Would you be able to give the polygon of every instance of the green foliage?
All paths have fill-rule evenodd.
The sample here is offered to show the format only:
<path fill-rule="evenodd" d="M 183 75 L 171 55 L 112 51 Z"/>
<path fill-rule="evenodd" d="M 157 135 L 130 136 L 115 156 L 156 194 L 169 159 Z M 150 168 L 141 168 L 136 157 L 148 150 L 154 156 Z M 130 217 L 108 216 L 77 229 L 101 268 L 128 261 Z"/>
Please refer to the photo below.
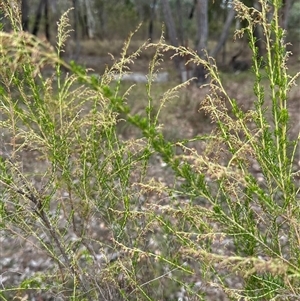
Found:
<path fill-rule="evenodd" d="M 20 30 L 20 23 L 6 3 L 7 15 L 13 17 L 14 33 L 0 32 L 1 93 L 0 102 L 0 125 L 2 129 L 0 156 L 0 196 L 1 231 L 6 236 L 22 242 L 20 249 L 34 248 L 35 258 L 43 258 L 51 263 L 38 272 L 15 281 L 4 281 L 0 289 L 0 296 L 3 300 L 22 299 L 39 294 L 67 300 L 177 300 L 184 294 L 190 300 L 208 300 L 210 290 L 221 292 L 233 300 L 296 300 L 300 297 L 299 187 L 294 167 L 300 136 L 294 138 L 289 136 L 290 111 L 288 105 L 288 94 L 298 75 L 291 77 L 286 66 L 288 55 L 283 41 L 284 37 L 278 21 L 279 2 L 274 1 L 274 18 L 268 24 L 266 3 L 262 2 L 262 13 L 235 0 L 237 14 L 248 25 L 236 34 L 247 34 L 253 54 L 252 69 L 256 79 L 253 88 L 255 99 L 254 108 L 244 112 L 224 88 L 217 69 L 212 58 L 202 60 L 192 51 L 183 47 L 177 48 L 165 44 L 162 36 L 158 44 L 144 45 L 131 55 L 127 53 L 131 35 L 124 45 L 120 59 L 100 77 L 90 76 L 79 64 L 62 62 L 60 55 L 69 33 L 68 14 L 64 14 L 59 24 L 57 49 Z M 169 101 L 178 95 L 188 82 L 169 89 L 161 95 L 158 109 L 154 104 L 155 93 L 153 83 L 163 55 L 167 50 L 175 50 L 175 55 L 186 56 L 196 64 L 203 64 L 208 72 L 210 89 L 201 106 L 214 124 L 213 133 L 177 141 L 167 141 L 159 118 Z M 121 94 L 121 75 L 129 71 L 129 67 L 146 47 L 154 47 L 155 53 L 148 71 L 148 82 L 145 87 L 148 103 L 143 112 L 135 113 L 125 100 L 134 87 Z M 262 25 L 266 39 L 265 71 L 269 87 L 262 84 L 261 58 L 257 57 L 253 31 L 258 22 Z M 141 131 L 141 138 L 124 139 L 119 134 L 116 127 L 121 118 Z M 151 176 L 152 161 L 155 155 L 163 161 L 170 180 Z M 259 168 L 261 176 L 257 176 L 251 167 L 255 163 Z M 45 65 L 53 74 L 45 76 L 42 70 Z M 198 152 L 197 143 L 204 145 L 204 151 Z M 233 282 L 238 278 L 241 285 L 236 287 Z M 62 66 L 70 71 L 64 75 Z"/>

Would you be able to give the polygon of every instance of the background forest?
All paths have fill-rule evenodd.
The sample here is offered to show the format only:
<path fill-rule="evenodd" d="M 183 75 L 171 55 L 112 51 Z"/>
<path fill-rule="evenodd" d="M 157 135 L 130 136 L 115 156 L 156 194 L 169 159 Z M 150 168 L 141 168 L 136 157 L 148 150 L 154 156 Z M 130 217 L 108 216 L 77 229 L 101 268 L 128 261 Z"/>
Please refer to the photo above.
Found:
<path fill-rule="evenodd" d="M 111 53 L 116 56 L 120 54 L 123 41 L 127 39 L 129 32 L 133 31 L 140 25 L 138 32 L 133 37 L 133 41 L 156 41 L 160 38 L 163 23 L 166 34 L 166 39 L 174 46 L 182 46 L 189 47 L 195 50 L 202 56 L 205 48 L 210 55 L 216 59 L 219 65 L 229 68 L 233 55 L 250 58 L 246 39 L 240 44 L 233 42 L 234 30 L 244 27 L 246 21 L 235 18 L 236 14 L 230 1 L 170 0 L 126 0 L 122 1 L 88 0 L 56 1 L 42 0 L 23 0 L 21 8 L 23 29 L 31 32 L 35 35 L 43 36 L 54 43 L 56 39 L 56 24 L 62 13 L 71 7 L 75 8 L 70 15 L 70 24 L 73 30 L 72 39 L 68 41 L 67 49 L 69 58 L 77 58 L 82 54 L 92 55 L 104 57 Z M 280 24 L 282 28 L 287 30 L 287 42 L 292 42 L 294 51 L 298 52 L 300 36 L 299 22 L 300 16 L 300 0 L 285 0 L 280 11 Z M 256 40 L 256 45 L 259 49 L 259 54 L 263 55 L 265 51 L 262 28 L 258 25 L 254 33 Z M 260 8 L 260 3 L 256 0 L 242 1 L 249 7 Z M 183 72 L 184 67 L 180 64 L 179 59 L 175 57 L 174 62 L 179 73 Z M 197 74 L 193 70 L 188 77 L 201 75 Z M 272 8 L 268 13 L 272 19 Z M 8 24 L 6 30 L 10 30 Z"/>

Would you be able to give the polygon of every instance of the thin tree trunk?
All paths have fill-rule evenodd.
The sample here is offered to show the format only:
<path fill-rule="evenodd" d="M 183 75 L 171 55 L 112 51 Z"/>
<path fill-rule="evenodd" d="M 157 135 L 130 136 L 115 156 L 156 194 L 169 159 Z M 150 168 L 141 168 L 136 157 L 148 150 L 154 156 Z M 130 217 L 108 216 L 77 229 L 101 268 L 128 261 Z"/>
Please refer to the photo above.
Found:
<path fill-rule="evenodd" d="M 87 16 L 85 2 L 85 0 L 71 0 L 73 1 L 73 5 L 76 11 L 77 17 L 73 19 L 77 19 L 78 23 L 78 25 L 76 25 L 77 30 L 77 34 L 79 34 L 79 29 L 81 26 L 81 38 L 84 39 L 87 37 L 88 37 L 88 33 Z M 75 32 L 76 30 L 74 26 Z M 76 38 L 75 35 L 74 38 Z M 76 37 L 79 38 L 79 37 L 80 36 Z M 76 9 L 75 7 L 76 4 Z"/>
<path fill-rule="evenodd" d="M 198 0 L 196 8 L 197 17 L 198 39 L 197 51 L 200 58 L 205 59 L 205 50 L 207 49 L 208 31 L 208 0 Z M 197 83 L 200 84 L 204 83 L 206 80 L 206 70 L 205 70 L 203 65 L 198 65 L 195 69 L 194 76 L 197 77 Z"/>
<path fill-rule="evenodd" d="M 179 31 L 178 31 L 180 43 L 182 45 L 186 44 L 184 42 L 184 37 L 183 20 L 183 13 L 181 0 L 176 0 L 176 9 L 178 17 L 179 26 L 178 27 Z"/>
<path fill-rule="evenodd" d="M 58 0 L 51 0 L 50 2 L 49 0 L 49 5 L 52 15 L 52 19 L 51 24 L 52 22 L 52 27 L 54 30 L 54 32 L 57 32 L 58 25 L 57 24 L 60 19 L 60 12 L 58 4 Z"/>
<path fill-rule="evenodd" d="M 226 41 L 229 33 L 230 27 L 233 21 L 235 16 L 235 12 L 234 7 L 231 7 L 228 12 L 227 17 L 225 23 L 223 27 L 223 30 L 220 37 L 217 45 L 211 53 L 211 56 L 215 58 L 219 52 L 222 48 Z"/>
<path fill-rule="evenodd" d="M 170 5 L 168 0 L 161 0 L 162 4 L 165 21 L 170 41 L 173 46 L 177 47 L 179 46 L 177 36 L 175 24 L 171 11 Z"/>
<path fill-rule="evenodd" d="M 152 6 L 151 9 L 151 11 L 149 25 L 148 36 L 150 40 L 151 42 L 153 38 L 153 27 L 155 16 L 155 12 L 156 4 L 157 0 L 153 0 Z"/>
<path fill-rule="evenodd" d="M 192 7 L 189 15 L 189 19 L 192 19 L 194 15 L 195 9 L 197 4 L 197 0 L 194 0 L 193 2 L 193 6 Z"/>
<path fill-rule="evenodd" d="M 78 39 L 78 19 L 79 21 L 78 14 L 78 0 L 72 0 L 73 8 L 74 8 L 73 12 L 74 20 L 73 26 L 74 32 L 73 31 L 74 40 L 77 41 Z"/>
<path fill-rule="evenodd" d="M 83 2 L 85 3 L 86 11 L 87 21 L 88 33 L 88 37 L 91 39 L 93 39 L 95 34 L 95 22 L 94 17 L 92 13 L 92 7 L 90 5 L 90 1 L 86 0 Z"/>
<path fill-rule="evenodd" d="M 77 60 L 79 56 L 80 50 L 80 45 L 78 33 L 78 24 L 79 16 L 78 18 L 79 13 L 78 8 L 78 0 L 72 0 L 74 9 L 74 35 L 75 45 L 75 50 L 74 59 Z"/>
<path fill-rule="evenodd" d="M 198 37 L 198 41 L 197 50 L 200 57 L 203 57 L 203 50 L 207 49 L 208 31 L 208 0 L 198 0 L 197 5 L 197 17 L 198 33 L 197 31 Z"/>
<path fill-rule="evenodd" d="M 163 11 L 164 16 L 168 33 L 169 38 L 172 45 L 176 47 L 180 46 L 179 45 L 177 37 L 176 29 L 175 24 L 171 11 L 170 5 L 168 0 L 161 0 Z M 175 56 L 174 59 L 175 66 L 181 77 L 181 66 L 180 61 L 181 61 L 179 56 Z"/>
<path fill-rule="evenodd" d="M 37 35 L 37 32 L 38 34 L 41 19 L 44 6 L 45 3 L 44 0 L 40 0 L 39 4 L 37 9 L 36 16 L 33 29 L 32 33 L 33 35 Z"/>
<path fill-rule="evenodd" d="M 45 20 L 45 35 L 47 40 L 50 41 L 50 30 L 49 13 L 49 0 L 45 0 L 44 8 Z"/>
<path fill-rule="evenodd" d="M 105 11 L 105 5 L 103 1 L 100 1 L 100 2 L 98 10 L 100 11 L 99 14 L 99 19 L 101 30 L 101 38 L 102 38 L 106 37 L 107 29 L 107 15 Z"/>
<path fill-rule="evenodd" d="M 22 20 L 22 27 L 24 31 L 28 31 L 29 27 L 28 29 L 29 21 L 29 11 L 28 0 L 22 0 L 21 4 Z"/>
<path fill-rule="evenodd" d="M 288 23 L 290 11 L 292 5 L 292 1 L 290 0 L 284 0 L 282 1 L 281 16 L 281 27 L 286 30 L 287 30 L 288 26 Z"/>

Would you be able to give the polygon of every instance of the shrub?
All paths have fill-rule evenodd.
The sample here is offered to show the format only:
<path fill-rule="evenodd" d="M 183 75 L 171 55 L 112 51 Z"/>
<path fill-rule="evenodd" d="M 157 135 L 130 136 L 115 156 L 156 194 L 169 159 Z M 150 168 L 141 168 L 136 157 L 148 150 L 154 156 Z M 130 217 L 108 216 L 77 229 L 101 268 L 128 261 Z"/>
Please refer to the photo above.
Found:
<path fill-rule="evenodd" d="M 85 70 L 73 63 L 69 65 L 59 57 L 69 32 L 67 13 L 62 16 L 59 26 L 56 50 L 27 33 L 20 33 L 20 22 L 6 4 L 6 13 L 14 23 L 14 33 L 0 33 L 1 41 L 8 40 L 1 46 L 1 113 L 2 141 L 0 162 L 1 222 L 2 236 L 16 248 L 19 244 L 22 257 L 29 246 L 36 252 L 31 259 L 33 266 L 40 257 L 39 270 L 29 274 L 26 269 L 17 271 L 3 261 L 1 296 L 3 300 L 24 299 L 40 294 L 46 298 L 62 300 L 205 300 L 211 297 L 216 300 L 221 292 L 233 300 L 299 300 L 299 190 L 293 165 L 300 136 L 293 139 L 289 136 L 288 92 L 298 76 L 290 77 L 286 65 L 288 54 L 282 42 L 284 35 L 278 24 L 279 1 L 274 1 L 274 18 L 269 25 L 266 16 L 267 6 L 262 0 L 262 13 L 234 1 L 239 17 L 248 21 L 248 26 L 236 34 L 248 33 L 253 54 L 252 70 L 256 78 L 253 89 L 256 98 L 253 110 L 243 111 L 224 89 L 213 59 L 202 60 L 191 50 L 181 47 L 176 49 L 164 43 L 163 36 L 158 44 L 144 45 L 131 55 L 126 55 L 130 39 L 126 42 L 120 59 L 100 77 L 89 76 Z M 211 134 L 174 142 L 165 140 L 159 118 L 167 102 L 189 83 L 185 83 L 168 90 L 161 96 L 159 109 L 153 109 L 153 81 L 163 53 L 169 49 L 176 50 L 178 55 L 188 55 L 194 63 L 204 65 L 208 72 L 210 89 L 201 107 L 210 117 L 216 128 Z M 126 103 L 126 97 L 133 87 L 124 94 L 120 94 L 121 81 L 111 84 L 116 75 L 128 72 L 128 66 L 145 47 L 154 47 L 155 54 L 149 68 L 147 89 L 148 103 L 144 115 L 132 114 Z M 270 86 L 266 89 L 262 84 L 262 58 L 258 58 L 252 33 L 257 22 L 263 26 L 266 39 L 265 73 Z M 128 122 L 140 129 L 143 138 L 124 140 L 116 132 L 119 113 Z M 161 172 L 168 175 L 168 179 L 151 177 L 151 163 L 155 154 L 163 161 Z M 41 70 L 45 65 L 54 75 L 44 76 Z M 197 142 L 206 145 L 203 153 L 197 152 Z M 62 74 L 61 67 L 69 69 L 67 74 Z M 259 172 L 259 177 L 252 168 L 254 164 Z"/>

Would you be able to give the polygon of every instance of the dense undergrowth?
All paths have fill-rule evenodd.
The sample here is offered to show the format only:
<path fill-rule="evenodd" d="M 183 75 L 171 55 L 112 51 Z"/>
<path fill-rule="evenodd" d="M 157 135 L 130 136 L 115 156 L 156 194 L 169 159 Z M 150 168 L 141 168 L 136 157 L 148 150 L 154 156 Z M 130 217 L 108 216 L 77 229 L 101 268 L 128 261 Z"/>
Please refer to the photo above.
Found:
<path fill-rule="evenodd" d="M 2 243 L 13 237 L 23 247 L 29 245 L 37 255 L 50 260 L 50 268 L 41 270 L 23 278 L 13 278 L 14 271 L 9 268 L 2 269 L 0 295 L 2 300 L 20 299 L 40 295 L 45 299 L 64 300 L 208 300 L 213 293 L 213 300 L 218 300 L 217 292 L 225 294 L 230 300 L 298 300 L 300 296 L 300 249 L 299 174 L 294 165 L 300 136 L 293 140 L 289 136 L 289 92 L 297 77 L 290 78 L 286 64 L 289 55 L 283 43 L 284 33 L 278 25 L 279 1 L 274 1 L 274 16 L 270 25 L 266 17 L 267 4 L 262 0 L 262 13 L 235 1 L 238 16 L 248 21 L 248 26 L 236 34 L 249 34 L 249 43 L 253 53 L 255 109 L 243 111 L 224 89 L 213 59 L 201 60 L 193 51 L 182 47 L 175 49 L 164 42 L 163 36 L 157 44 L 145 44 L 133 54 L 126 54 L 130 39 L 126 42 L 120 59 L 100 77 L 89 76 L 85 70 L 74 63 L 70 65 L 59 58 L 69 33 L 67 13 L 63 15 L 59 24 L 56 49 L 21 30 L 19 17 L 8 4 L 4 5 L 5 12 L 12 22 L 13 33 L 0 32 L 1 87 L 0 93 L 1 131 L 0 167 L 0 206 Z M 209 90 L 201 106 L 215 126 L 211 134 L 170 142 L 163 136 L 163 127 L 159 122 L 165 106 L 190 82 L 181 84 L 164 92 L 159 101 L 159 107 L 153 106 L 153 82 L 164 52 L 173 49 L 178 55 L 189 57 L 196 64 L 202 64 L 207 68 Z M 156 50 L 149 67 L 146 89 L 148 104 L 142 114 L 132 114 L 126 100 L 134 87 L 121 94 L 122 80 L 112 83 L 116 76 L 131 71 L 127 68 L 147 46 Z M 140 138 L 122 139 L 116 130 L 120 117 L 140 130 Z M 262 25 L 266 40 L 266 56 L 259 59 L 252 32 L 257 24 Z M 159 156 L 173 181 L 164 181 L 164 177 L 150 178 L 151 160 Z M 261 66 L 263 62 L 270 89 L 261 84 Z M 206 147 L 201 154 L 190 143 L 200 143 Z M 262 175 L 257 178 L 250 167 L 255 163 Z M 42 68 L 53 70 L 52 76 L 43 76 Z M 27 165 L 26 156 L 29 152 L 33 163 Z M 266 98 L 271 100 L 271 107 L 265 107 Z M 62 67 L 70 71 L 62 73 Z"/>

